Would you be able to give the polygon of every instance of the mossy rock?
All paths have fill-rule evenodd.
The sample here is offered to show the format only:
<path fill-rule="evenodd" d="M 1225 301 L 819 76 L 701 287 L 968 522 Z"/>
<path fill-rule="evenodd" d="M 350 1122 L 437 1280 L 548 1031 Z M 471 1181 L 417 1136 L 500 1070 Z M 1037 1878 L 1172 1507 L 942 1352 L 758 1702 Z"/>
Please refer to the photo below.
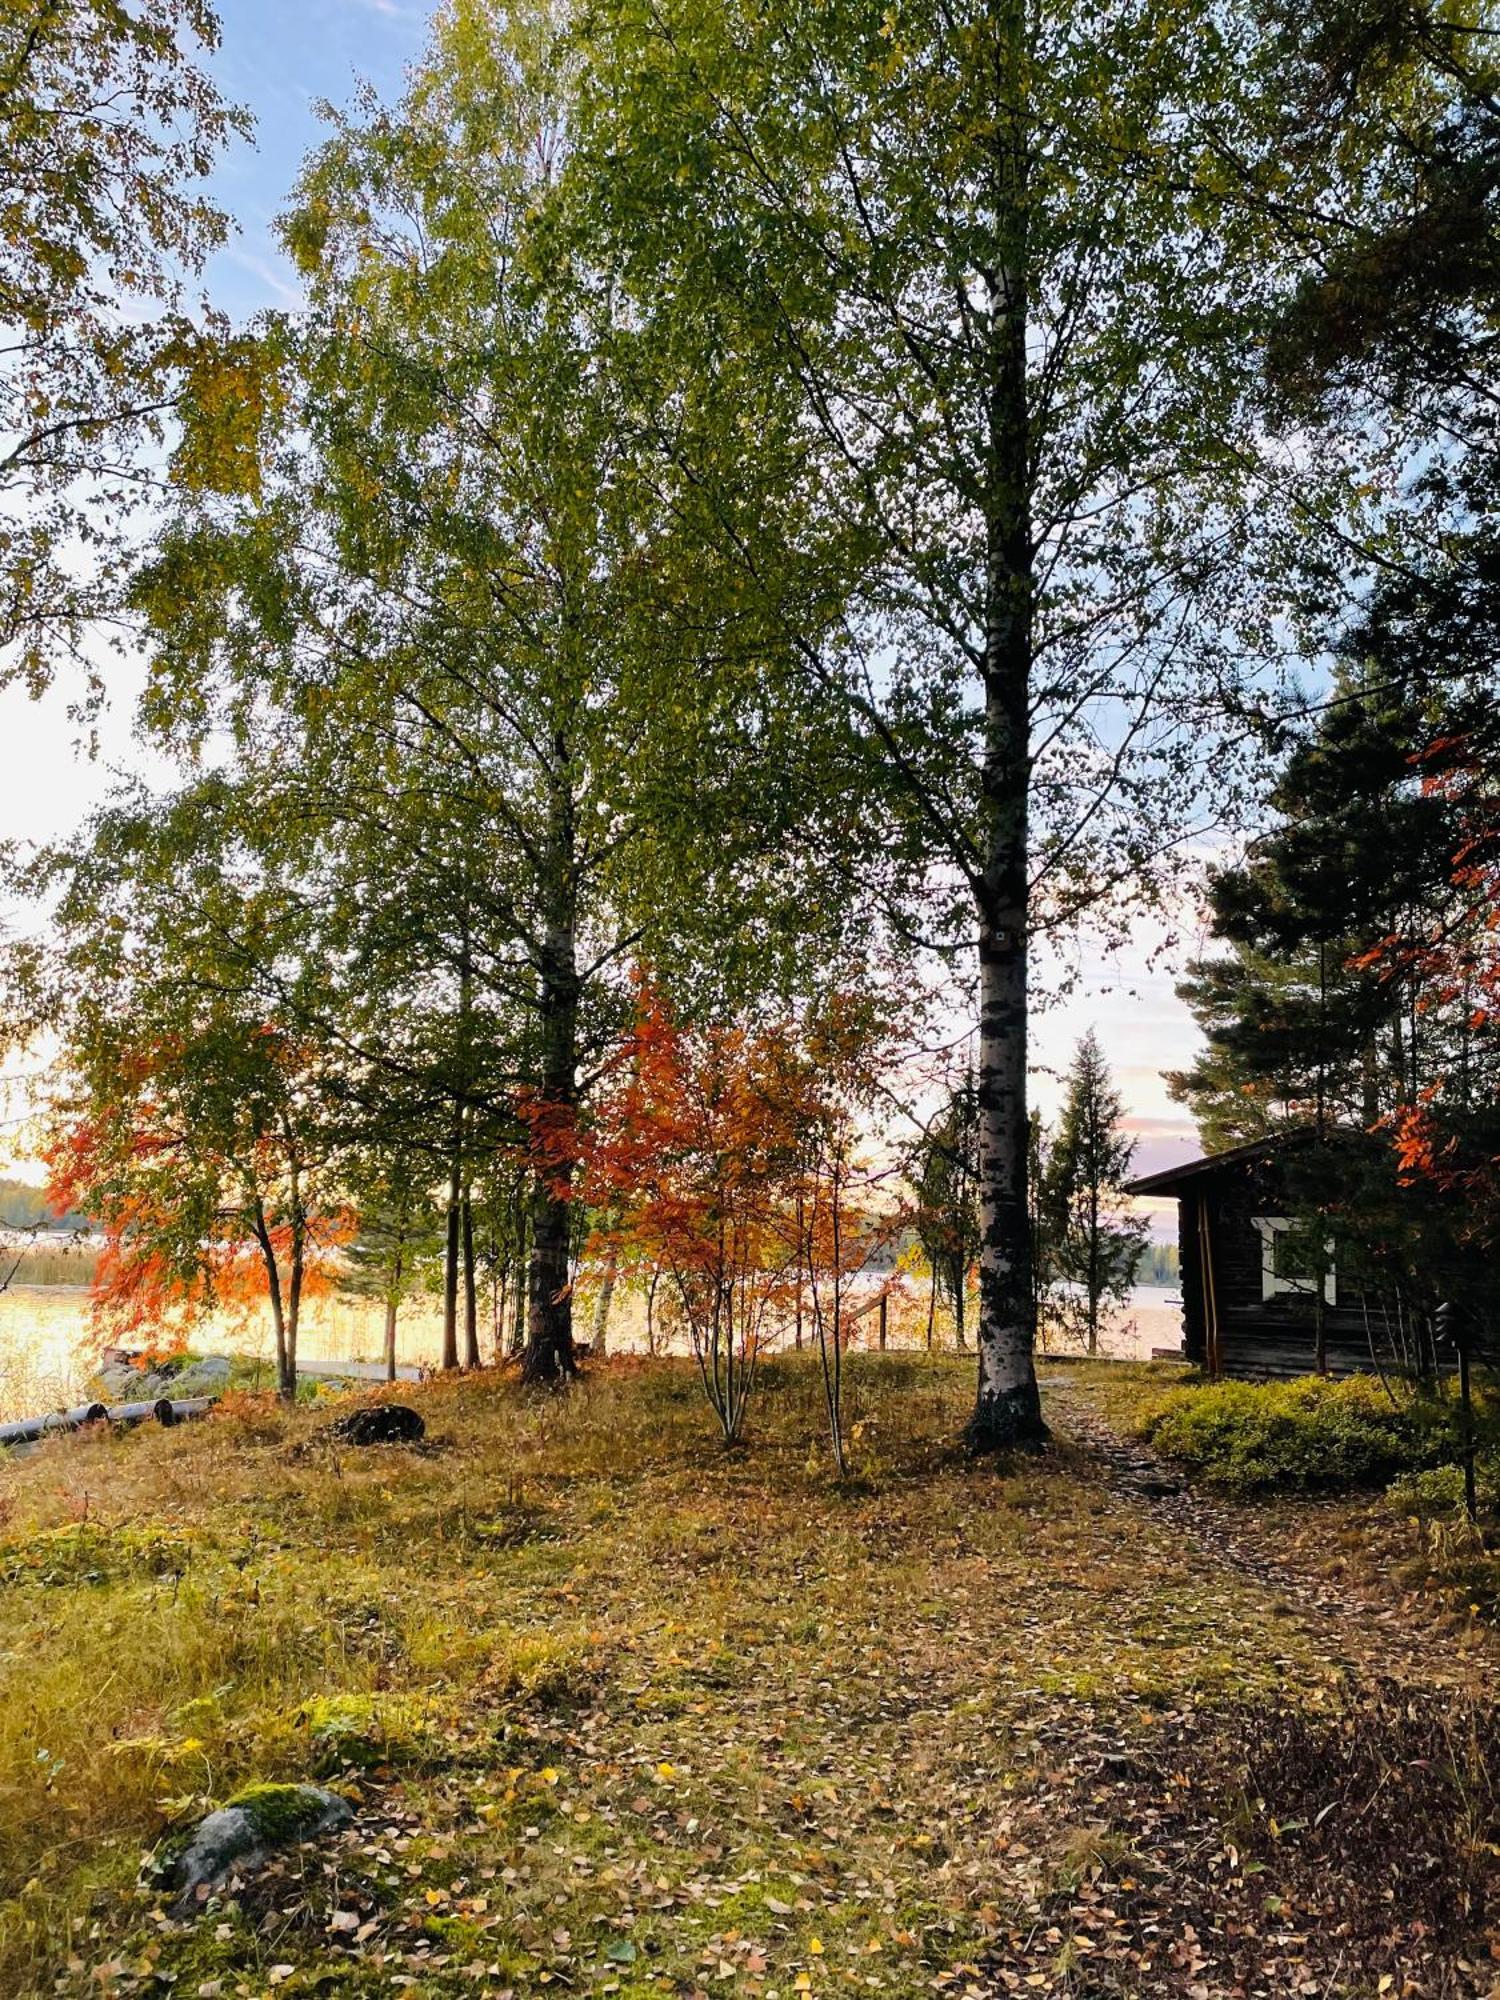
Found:
<path fill-rule="evenodd" d="M 352 1818 L 352 1807 L 343 1796 L 317 1786 L 286 1783 L 266 1783 L 249 1786 L 202 1820 L 183 1841 L 179 1838 L 157 1856 L 159 1871 L 177 1891 L 179 1912 L 205 1900 L 213 1888 L 233 1871 L 250 1871 L 263 1864 L 273 1851 L 343 1828 Z"/>
<path fill-rule="evenodd" d="M 347 1799 L 320 1787 L 293 1783 L 263 1783 L 243 1788 L 223 1808 L 244 1814 L 260 1840 L 268 1845 L 288 1845 L 324 1830 L 330 1824 L 343 1824 L 353 1815 Z"/>

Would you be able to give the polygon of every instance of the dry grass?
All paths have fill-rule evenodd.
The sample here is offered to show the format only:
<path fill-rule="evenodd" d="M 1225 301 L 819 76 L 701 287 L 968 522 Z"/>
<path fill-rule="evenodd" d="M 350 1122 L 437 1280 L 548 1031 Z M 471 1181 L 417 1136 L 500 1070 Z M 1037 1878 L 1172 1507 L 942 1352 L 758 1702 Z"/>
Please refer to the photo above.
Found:
<path fill-rule="evenodd" d="M 743 1452 L 718 1447 L 687 1366 L 613 1364 L 564 1399 L 534 1399 L 493 1376 L 406 1388 L 430 1426 L 424 1448 L 335 1452 L 313 1435 L 328 1416 L 241 1401 L 193 1431 L 60 1441 L 0 1470 L 5 1631 L 0 1677 L 0 1992 L 141 1991 L 170 1972 L 178 1991 L 249 1995 L 284 1992 L 441 1994 L 561 1985 L 574 1994 L 920 1992 L 1007 1937 L 1032 1937 L 1021 1972 L 1054 1962 L 1045 1912 L 1084 1866 L 1049 1791 L 1055 1740 L 1141 1727 L 1202 1702 L 1253 1702 L 1290 1685 L 1332 1702 L 1340 1682 L 1309 1634 L 1263 1591 L 1220 1573 L 1064 1451 L 1010 1467 L 968 1466 L 950 1449 L 972 1394 L 967 1365 L 892 1354 L 852 1362 L 855 1477 L 832 1481 L 813 1366 L 771 1368 Z M 360 1831 L 322 1871 L 175 1927 L 137 1877 L 142 1853 L 168 1829 L 250 1781 L 303 1776 L 346 1783 L 361 1803 Z M 1130 1852 L 1124 1833 L 1090 1840 L 1084 1873 Z M 329 1929 L 334 1909 L 358 1913 L 362 1928 Z"/>
<path fill-rule="evenodd" d="M 11 1284 L 22 1287 L 86 1287 L 92 1284 L 98 1267 L 98 1251 L 83 1244 L 69 1243 L 61 1245 L 43 1243 L 24 1248 L 10 1257 L 7 1262 Z"/>

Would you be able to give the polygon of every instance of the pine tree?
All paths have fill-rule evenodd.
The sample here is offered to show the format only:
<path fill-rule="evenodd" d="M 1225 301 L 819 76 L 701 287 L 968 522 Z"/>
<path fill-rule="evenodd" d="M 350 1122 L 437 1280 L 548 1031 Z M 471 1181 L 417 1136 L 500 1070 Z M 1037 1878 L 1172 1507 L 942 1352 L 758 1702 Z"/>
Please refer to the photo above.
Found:
<path fill-rule="evenodd" d="M 1134 1142 L 1119 1129 L 1124 1108 L 1093 1029 L 1080 1040 L 1070 1069 L 1068 1091 L 1048 1166 L 1049 1201 L 1045 1205 L 1055 1219 L 1054 1266 L 1060 1278 L 1082 1288 L 1080 1306 L 1088 1353 L 1097 1353 L 1102 1312 L 1109 1301 L 1123 1299 L 1130 1289 L 1145 1240 L 1146 1222 L 1130 1212 L 1122 1187 L 1133 1160 Z"/>
<path fill-rule="evenodd" d="M 978 1111 L 974 1079 L 971 1072 L 953 1089 L 945 1107 L 924 1136 L 912 1169 L 917 1191 L 915 1229 L 933 1274 L 934 1296 L 945 1296 L 953 1311 L 958 1347 L 965 1348 L 968 1276 L 977 1264 L 980 1249 Z"/>
<path fill-rule="evenodd" d="M 1172 1094 L 1190 1105 L 1207 1144 L 1225 1145 L 1291 1126 L 1372 1126 L 1421 1090 L 1433 1074 L 1460 1064 L 1469 1030 L 1461 993 L 1443 1007 L 1418 1003 L 1417 964 L 1383 952 L 1383 942 L 1414 938 L 1458 904 L 1451 874 L 1460 836 L 1450 798 L 1423 782 L 1434 740 L 1458 744 L 1470 734 L 1451 686 L 1440 696 L 1430 670 L 1392 646 L 1376 618 L 1344 641 L 1352 657 L 1316 725 L 1289 755 L 1270 799 L 1275 820 L 1238 865 L 1215 872 L 1209 889 L 1213 933 L 1228 950 L 1196 962 L 1179 990 L 1200 1022 L 1208 1047 L 1191 1067 L 1168 1077 Z"/>

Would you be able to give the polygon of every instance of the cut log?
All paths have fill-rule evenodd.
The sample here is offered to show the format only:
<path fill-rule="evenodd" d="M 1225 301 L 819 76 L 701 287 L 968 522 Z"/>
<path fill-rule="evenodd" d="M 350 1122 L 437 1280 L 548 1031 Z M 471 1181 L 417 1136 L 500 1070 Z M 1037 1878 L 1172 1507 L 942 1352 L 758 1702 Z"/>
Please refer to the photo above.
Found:
<path fill-rule="evenodd" d="M 106 1421 L 126 1428 L 152 1419 L 165 1427 L 202 1417 L 214 1406 L 214 1397 L 174 1399 L 163 1398 L 108 1406 L 99 1402 L 0 1424 L 0 1447 L 32 1445 L 51 1435 L 77 1431 L 86 1425 Z"/>

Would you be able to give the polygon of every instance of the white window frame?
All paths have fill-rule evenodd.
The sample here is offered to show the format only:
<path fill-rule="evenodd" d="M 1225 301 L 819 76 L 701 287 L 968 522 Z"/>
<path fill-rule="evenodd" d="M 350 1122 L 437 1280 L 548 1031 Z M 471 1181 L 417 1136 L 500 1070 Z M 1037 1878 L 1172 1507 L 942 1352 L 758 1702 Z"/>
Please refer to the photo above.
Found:
<path fill-rule="evenodd" d="M 1254 1216 L 1252 1222 L 1261 1239 L 1262 1263 L 1262 1297 L 1264 1303 L 1284 1294 L 1306 1296 L 1315 1292 L 1316 1284 L 1313 1279 L 1287 1275 L 1278 1271 L 1276 1264 L 1276 1241 L 1293 1227 L 1292 1218 L 1273 1216 Z M 1323 1281 L 1323 1297 L 1328 1306 L 1337 1304 L 1337 1288 L 1334 1239 L 1325 1240 L 1328 1262 Z"/>

